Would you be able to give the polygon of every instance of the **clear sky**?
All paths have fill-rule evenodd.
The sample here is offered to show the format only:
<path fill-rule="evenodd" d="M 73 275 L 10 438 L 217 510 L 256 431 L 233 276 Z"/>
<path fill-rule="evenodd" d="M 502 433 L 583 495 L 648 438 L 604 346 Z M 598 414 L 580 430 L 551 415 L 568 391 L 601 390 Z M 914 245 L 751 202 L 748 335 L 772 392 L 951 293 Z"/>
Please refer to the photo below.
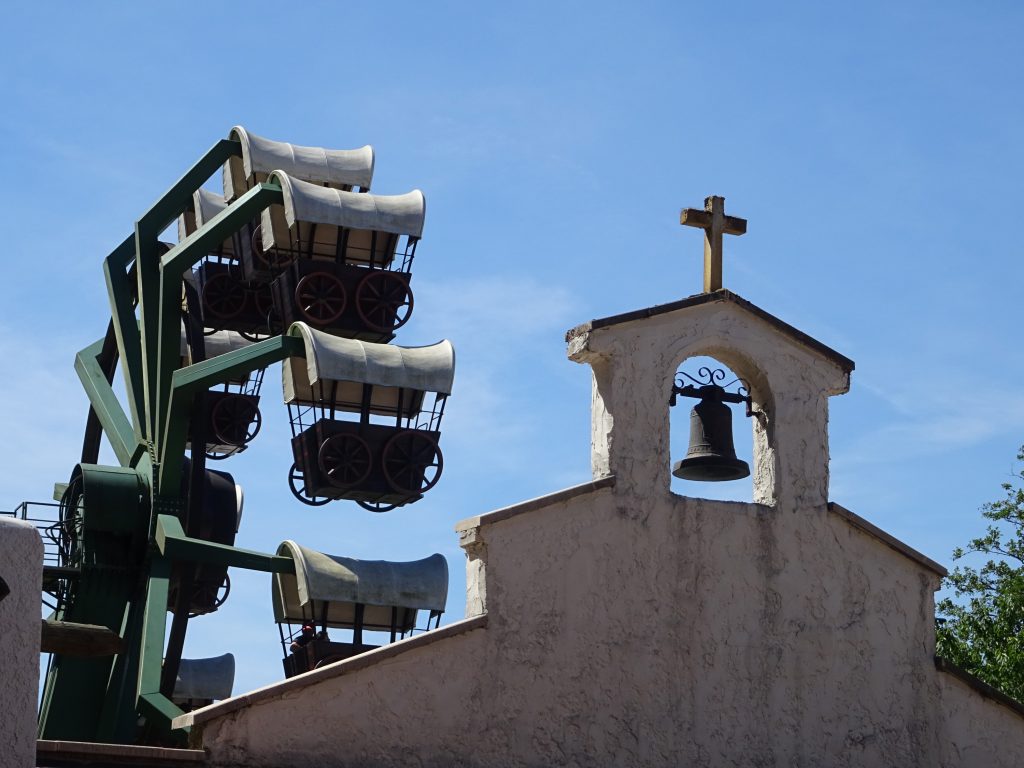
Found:
<path fill-rule="evenodd" d="M 6 272 L 1 282 L 0 507 L 49 497 L 53 482 L 66 480 L 78 457 L 86 405 L 72 368 L 74 353 L 103 334 L 109 313 L 99 264 L 145 209 L 197 158 L 236 123 L 269 138 L 332 148 L 376 147 L 374 191 L 387 194 L 422 188 L 427 198 L 427 224 L 414 268 L 416 311 L 397 343 L 422 344 L 450 337 L 459 353 L 455 387 L 444 429 L 445 473 L 439 485 L 417 504 L 377 517 L 347 502 L 314 509 L 296 504 L 287 489 L 288 427 L 274 369 L 264 385 L 264 431 L 246 454 L 223 464 L 246 489 L 247 505 L 238 544 L 270 552 L 286 537 L 331 554 L 402 560 L 442 552 L 449 560 L 452 582 L 447 621 L 462 616 L 465 575 L 452 525 L 463 518 L 589 479 L 589 371 L 566 360 L 563 331 L 586 320 L 681 298 L 701 290 L 701 234 L 678 225 L 678 211 L 724 194 L 728 212 L 748 219 L 748 234 L 726 242 L 725 286 L 856 361 L 850 393 L 831 400 L 832 498 L 941 562 L 982 528 L 978 505 L 997 496 L 1024 436 L 1024 396 L 1019 336 L 1022 265 L 1016 229 L 1022 172 L 1022 9 L 1015 2 L 658 3 L 520 2 L 492 10 L 482 3 L 80 3 L 7 5 L 0 61 L 0 142 L 6 182 L 0 191 Z M 265 574 L 235 573 L 231 598 L 219 613 L 191 622 L 187 657 L 233 652 L 238 658 L 237 692 L 281 677 L 280 657 Z M 718 492 L 749 499 L 749 481 Z"/>

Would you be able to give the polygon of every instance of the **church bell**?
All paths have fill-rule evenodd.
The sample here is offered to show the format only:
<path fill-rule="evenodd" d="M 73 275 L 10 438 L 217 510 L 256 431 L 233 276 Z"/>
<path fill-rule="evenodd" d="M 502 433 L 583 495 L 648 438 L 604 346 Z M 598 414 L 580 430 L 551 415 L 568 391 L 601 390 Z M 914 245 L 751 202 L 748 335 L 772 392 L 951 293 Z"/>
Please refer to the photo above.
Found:
<path fill-rule="evenodd" d="M 692 408 L 690 416 L 690 440 L 686 457 L 674 464 L 672 471 L 673 476 L 683 479 L 698 481 L 725 481 L 739 479 L 749 476 L 750 472 L 748 464 L 736 456 L 733 439 L 731 410 L 723 401 L 724 390 L 715 384 L 698 388 L 697 394 L 701 400 Z"/>

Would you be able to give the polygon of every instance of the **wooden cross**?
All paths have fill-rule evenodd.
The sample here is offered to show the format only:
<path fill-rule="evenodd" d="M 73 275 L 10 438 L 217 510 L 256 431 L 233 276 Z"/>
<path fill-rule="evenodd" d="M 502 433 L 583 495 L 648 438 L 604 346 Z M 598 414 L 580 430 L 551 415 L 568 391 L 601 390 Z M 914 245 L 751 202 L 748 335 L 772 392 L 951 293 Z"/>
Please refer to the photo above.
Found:
<path fill-rule="evenodd" d="M 705 210 L 687 208 L 682 210 L 680 216 L 680 224 L 702 228 L 705 234 L 704 247 L 704 293 L 722 289 L 722 260 L 723 234 L 742 235 L 746 233 L 747 223 L 745 219 L 724 215 L 724 197 L 710 196 L 705 199 Z"/>

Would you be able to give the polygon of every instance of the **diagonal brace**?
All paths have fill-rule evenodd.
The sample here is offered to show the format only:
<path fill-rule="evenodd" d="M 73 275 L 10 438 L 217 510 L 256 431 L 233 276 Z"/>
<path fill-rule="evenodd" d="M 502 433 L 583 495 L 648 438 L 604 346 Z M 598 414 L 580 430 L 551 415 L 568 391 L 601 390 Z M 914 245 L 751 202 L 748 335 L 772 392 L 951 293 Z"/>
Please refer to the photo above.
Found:
<path fill-rule="evenodd" d="M 102 338 L 79 352 L 75 359 L 75 369 L 92 406 L 121 466 L 128 467 L 138 447 L 134 430 L 97 360 L 103 345 Z"/>

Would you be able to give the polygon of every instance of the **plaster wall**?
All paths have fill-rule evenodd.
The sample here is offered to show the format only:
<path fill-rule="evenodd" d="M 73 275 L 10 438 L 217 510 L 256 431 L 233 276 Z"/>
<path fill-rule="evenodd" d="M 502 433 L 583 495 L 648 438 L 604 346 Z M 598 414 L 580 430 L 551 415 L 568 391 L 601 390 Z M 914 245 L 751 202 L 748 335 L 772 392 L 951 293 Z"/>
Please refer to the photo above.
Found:
<path fill-rule="evenodd" d="M 36 764 L 36 708 L 39 679 L 40 615 L 40 598 L 42 583 L 43 545 L 40 536 L 30 523 L 0 516 L 0 575 L 10 593 L 0 601 L 0 671 L 3 679 L 0 692 L 0 768 L 30 768 Z"/>
<path fill-rule="evenodd" d="M 1003 755 L 1024 754 L 1024 721 L 933 668 L 933 594 L 940 576 L 832 514 L 780 513 L 766 506 L 682 498 L 663 492 L 638 501 L 608 487 L 494 522 L 473 518 L 462 531 L 485 575 L 487 626 L 205 721 L 203 739 L 214 765 L 276 766 L 298 755 L 323 765 L 548 765 L 953 766 L 1010 764 Z"/>
<path fill-rule="evenodd" d="M 945 717 L 944 723 L 948 740 L 947 765 L 1017 767 L 1023 763 L 1020 732 L 1024 724 L 1022 717 L 1005 706 L 981 696 L 964 682 L 951 675 L 940 675 L 940 689 Z"/>

